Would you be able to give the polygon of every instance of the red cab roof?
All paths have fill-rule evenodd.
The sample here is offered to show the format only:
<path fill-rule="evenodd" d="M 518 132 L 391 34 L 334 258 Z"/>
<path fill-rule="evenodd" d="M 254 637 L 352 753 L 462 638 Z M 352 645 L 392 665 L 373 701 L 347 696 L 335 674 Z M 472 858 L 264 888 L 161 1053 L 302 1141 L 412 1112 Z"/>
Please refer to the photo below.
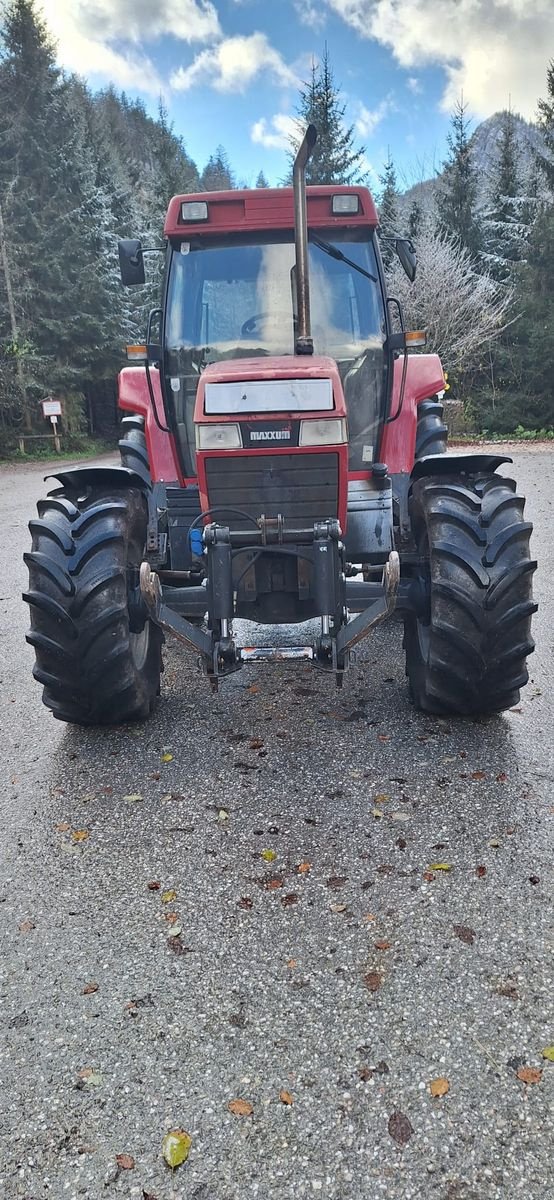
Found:
<path fill-rule="evenodd" d="M 267 231 L 294 228 L 293 188 L 261 189 L 234 190 L 174 196 L 170 201 L 164 227 L 165 237 L 211 236 L 236 232 Z M 376 206 L 370 193 L 365 187 L 321 185 L 307 188 L 307 205 L 308 223 L 310 227 L 340 228 L 362 226 L 375 228 L 378 224 Z M 182 201 L 191 202 L 208 202 L 208 220 L 196 222 L 183 220 L 181 210 Z M 332 196 L 353 194 L 359 197 L 359 210 L 356 214 L 332 213 Z"/>

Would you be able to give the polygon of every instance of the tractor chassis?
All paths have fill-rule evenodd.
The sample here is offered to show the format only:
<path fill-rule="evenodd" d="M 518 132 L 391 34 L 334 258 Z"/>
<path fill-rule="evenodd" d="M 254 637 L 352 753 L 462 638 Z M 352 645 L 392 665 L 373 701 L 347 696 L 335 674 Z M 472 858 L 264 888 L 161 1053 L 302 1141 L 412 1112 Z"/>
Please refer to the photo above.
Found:
<path fill-rule="evenodd" d="M 384 565 L 380 581 L 362 583 L 346 580 L 344 570 L 344 551 L 339 523 L 331 520 L 315 524 L 311 530 L 286 528 L 281 518 L 273 520 L 261 518 L 256 529 L 238 530 L 212 523 L 205 527 L 203 536 L 206 558 L 207 585 L 178 588 L 164 586 L 150 562 L 144 561 L 140 566 L 139 597 L 148 615 L 166 632 L 197 653 L 215 692 L 220 678 L 236 671 L 246 664 L 306 660 L 334 675 L 340 687 L 352 648 L 367 636 L 373 627 L 391 614 L 396 605 L 400 581 L 399 555 L 393 551 Z M 233 559 L 250 551 L 247 570 L 258 554 L 269 551 L 296 555 L 311 564 L 315 602 L 321 621 L 321 634 L 311 645 L 238 647 L 232 635 L 234 604 Z M 199 627 L 177 610 L 179 600 L 185 604 L 188 616 L 195 612 L 200 619 L 208 611 L 208 630 Z M 357 610 L 358 615 L 348 622 L 348 608 Z"/>

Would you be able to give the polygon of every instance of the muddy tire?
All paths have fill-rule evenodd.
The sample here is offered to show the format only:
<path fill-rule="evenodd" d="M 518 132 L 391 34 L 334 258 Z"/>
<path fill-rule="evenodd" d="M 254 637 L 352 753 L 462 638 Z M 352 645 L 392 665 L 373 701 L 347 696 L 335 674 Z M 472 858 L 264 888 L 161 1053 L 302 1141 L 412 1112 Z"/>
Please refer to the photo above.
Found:
<path fill-rule="evenodd" d="M 144 430 L 144 418 L 137 415 L 130 415 L 122 418 L 121 427 L 122 435 L 118 443 L 122 466 L 133 470 L 149 485 L 151 481 L 150 466 Z"/>
<path fill-rule="evenodd" d="M 411 520 L 420 555 L 420 595 L 424 597 L 419 616 L 411 613 L 405 618 L 406 669 L 413 701 L 420 710 L 436 713 L 482 714 L 503 711 L 518 702 L 520 689 L 529 680 L 525 660 L 535 647 L 531 635 L 531 616 L 537 607 L 532 600 L 532 575 L 537 565 L 530 557 L 529 541 L 532 525 L 523 519 L 524 499 L 516 494 L 514 481 L 492 474 L 424 478 L 414 482 L 410 504 Z"/>
<path fill-rule="evenodd" d="M 448 432 L 447 427 L 443 420 L 443 405 L 436 399 L 428 399 L 419 404 L 417 412 L 417 421 L 415 459 L 418 460 L 428 455 L 446 453 Z"/>
<path fill-rule="evenodd" d="M 31 521 L 32 550 L 24 556 L 29 570 L 29 590 L 23 597 L 30 604 L 31 627 L 26 639 L 35 649 L 34 677 L 43 685 L 43 701 L 57 719 L 82 725 L 109 725 L 146 718 L 153 707 L 160 683 L 162 632 L 149 618 L 144 622 L 135 600 L 138 571 L 145 545 L 147 514 L 146 501 L 140 489 L 109 490 L 88 487 L 85 498 L 75 490 L 64 486 L 38 504 L 38 519 Z"/>

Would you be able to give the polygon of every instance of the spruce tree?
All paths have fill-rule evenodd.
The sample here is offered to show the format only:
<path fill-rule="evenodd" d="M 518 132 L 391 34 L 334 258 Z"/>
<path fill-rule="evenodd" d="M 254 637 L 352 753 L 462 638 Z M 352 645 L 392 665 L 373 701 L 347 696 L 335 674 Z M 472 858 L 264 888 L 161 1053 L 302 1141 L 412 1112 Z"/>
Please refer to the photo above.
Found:
<path fill-rule="evenodd" d="M 552 192 L 554 193 L 554 58 L 549 64 L 547 71 L 547 97 L 538 101 L 538 123 L 542 133 L 545 148 L 543 152 L 537 152 L 537 157 L 540 168 Z"/>
<path fill-rule="evenodd" d="M 410 209 L 408 220 L 408 231 L 411 238 L 417 240 L 423 225 L 423 211 L 421 205 L 417 200 L 413 200 Z"/>
<path fill-rule="evenodd" d="M 290 156 L 290 178 L 295 154 L 308 124 L 314 124 L 319 135 L 306 169 L 306 180 L 308 184 L 349 184 L 362 181 L 364 173 L 363 168 L 365 147 L 356 147 L 354 141 L 354 126 L 345 123 L 346 104 L 341 101 L 340 89 L 335 81 L 326 45 L 323 58 L 319 65 L 312 63 L 311 79 L 301 88 L 298 109 L 298 135 L 291 138 L 293 152 Z"/>
<path fill-rule="evenodd" d="M 200 190 L 205 191 L 231 190 L 235 185 L 227 154 L 223 146 L 219 145 L 214 153 L 209 159 L 200 177 Z"/>
<path fill-rule="evenodd" d="M 475 213 L 477 190 L 477 178 L 471 155 L 467 107 L 462 98 L 456 103 L 451 119 L 451 129 L 447 139 L 450 154 L 444 165 L 442 180 L 436 198 L 440 230 L 457 238 L 464 247 L 477 256 L 480 248 L 480 232 Z"/>
<path fill-rule="evenodd" d="M 264 174 L 263 170 L 260 170 L 256 182 L 256 188 L 260 188 L 265 189 L 269 188 L 270 186 Z"/>
<path fill-rule="evenodd" d="M 498 161 L 493 175 L 486 208 L 482 215 L 482 258 L 493 277 L 501 281 L 509 281 L 513 274 L 515 264 L 524 259 L 530 224 L 530 198 L 526 193 L 521 166 L 514 115 L 510 110 L 502 114 Z"/>
<path fill-rule="evenodd" d="M 378 206 L 381 235 L 381 253 L 385 267 L 389 268 L 394 258 L 394 250 L 392 244 L 383 239 L 392 237 L 397 233 L 398 219 L 398 190 L 396 172 L 389 148 L 387 160 L 384 165 L 383 172 L 379 177 L 382 188 Z"/>

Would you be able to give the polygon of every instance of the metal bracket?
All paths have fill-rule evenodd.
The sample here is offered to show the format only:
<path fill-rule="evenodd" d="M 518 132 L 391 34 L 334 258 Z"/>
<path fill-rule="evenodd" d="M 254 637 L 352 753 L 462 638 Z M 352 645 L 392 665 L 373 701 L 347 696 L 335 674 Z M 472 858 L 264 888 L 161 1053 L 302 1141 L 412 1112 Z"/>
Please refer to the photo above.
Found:
<path fill-rule="evenodd" d="M 139 573 L 140 591 L 149 612 L 150 617 L 162 628 L 170 633 L 190 649 L 211 660 L 213 651 L 213 641 L 211 636 L 203 630 L 193 625 L 183 617 L 163 603 L 160 580 L 156 572 L 152 571 L 149 562 L 142 562 Z"/>
<path fill-rule="evenodd" d="M 383 592 L 382 596 L 346 625 L 341 628 L 336 638 L 337 652 L 339 659 L 353 646 L 365 638 L 373 627 L 391 614 L 395 607 L 400 579 L 400 560 L 397 551 L 392 551 L 384 568 L 383 575 Z"/>

